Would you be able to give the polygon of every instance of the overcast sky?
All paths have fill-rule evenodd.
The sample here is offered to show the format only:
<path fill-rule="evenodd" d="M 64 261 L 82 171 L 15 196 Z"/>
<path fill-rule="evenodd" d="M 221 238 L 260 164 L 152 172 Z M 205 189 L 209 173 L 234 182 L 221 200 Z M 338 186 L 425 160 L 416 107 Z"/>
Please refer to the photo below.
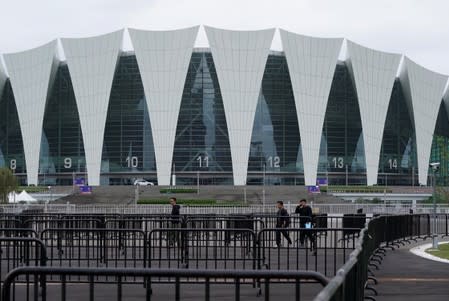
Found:
<path fill-rule="evenodd" d="M 344 37 L 365 46 L 385 51 L 405 54 L 418 63 L 425 67 L 440 73 L 449 74 L 449 0 L 443 0 L 240 0 L 41 0 L 19 0 L 9 1 L 3 0 L 0 11 L 0 53 L 16 52 L 36 47 L 58 37 L 86 37 L 105 33 L 126 27 L 154 30 L 174 29 L 202 24 L 229 29 L 260 29 L 272 27 L 281 28 L 303 34 L 322 37 Z M 195 46 L 201 47 L 209 45 L 202 27 Z M 273 41 L 272 49 L 281 51 L 282 47 L 278 31 Z M 127 36 L 124 45 L 125 50 L 132 48 Z"/>

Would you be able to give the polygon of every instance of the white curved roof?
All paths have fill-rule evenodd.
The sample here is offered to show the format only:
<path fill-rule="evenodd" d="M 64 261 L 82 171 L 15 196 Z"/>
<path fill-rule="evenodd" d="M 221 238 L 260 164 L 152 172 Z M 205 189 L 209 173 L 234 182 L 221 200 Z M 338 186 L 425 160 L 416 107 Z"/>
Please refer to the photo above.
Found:
<path fill-rule="evenodd" d="M 28 185 L 38 185 L 38 178 L 39 160 L 42 132 L 44 113 L 50 85 L 52 85 L 57 66 L 56 61 L 56 40 L 36 48 L 21 52 L 8 54 L 3 55 L 7 67 L 16 105 L 21 128 L 27 175 L 27 181 Z"/>
<path fill-rule="evenodd" d="M 155 153 L 158 181 L 158 185 L 170 185 L 170 178 L 172 167 L 172 162 L 176 131 L 183 90 L 192 53 L 193 47 L 199 27 L 195 27 L 171 31 L 149 31 L 129 29 L 130 36 L 135 49 L 136 57 L 143 83 L 150 120 Z"/>
<path fill-rule="evenodd" d="M 7 78 L 6 72 L 4 68 L 2 63 L 1 62 L 1 57 L 0 59 L 0 98 L 2 97 L 3 93 L 4 86 L 8 77 Z"/>
<path fill-rule="evenodd" d="M 305 185 L 316 185 L 317 172 L 323 125 L 331 86 L 338 58 L 341 49 L 343 38 L 317 38 L 305 36 L 281 30 L 280 32 L 292 84 L 300 133 L 304 168 Z"/>
<path fill-rule="evenodd" d="M 401 58 L 401 54 L 396 54 L 388 53 L 364 47 L 353 42 L 347 40 L 348 60 L 348 64 L 357 94 L 361 118 L 366 163 L 367 185 L 373 185 L 377 184 L 378 171 L 380 154 L 386 118 L 394 82 Z"/>
<path fill-rule="evenodd" d="M 268 54 L 275 30 L 270 29 L 255 31 L 233 31 L 214 28 L 205 26 L 206 32 L 217 72 L 225 113 L 228 130 L 232 161 L 234 185 L 246 185 L 250 145 L 255 113 Z"/>
<path fill-rule="evenodd" d="M 434 72 L 423 67 L 414 62 L 405 56 L 404 65 L 400 75 L 401 81 L 404 85 L 404 92 L 410 112 L 412 112 L 412 116 L 415 129 L 417 153 L 417 159 L 419 175 L 419 183 L 423 185 L 427 185 L 427 180 L 432 141 L 435 127 L 444 89 L 446 85 L 448 77 L 444 75 Z"/>
<path fill-rule="evenodd" d="M 115 32 L 99 36 L 86 38 L 65 38 L 61 39 L 62 44 L 70 73 L 74 91 L 81 125 L 88 176 L 89 185 L 100 185 L 100 176 L 103 144 L 104 132 L 112 84 L 123 38 L 123 29 Z"/>
<path fill-rule="evenodd" d="M 228 128 L 233 167 L 234 185 L 246 184 L 249 149 L 255 112 L 267 59 L 275 29 L 252 31 L 229 31 L 205 26 L 219 81 Z M 142 78 L 152 127 L 159 184 L 170 184 L 174 140 L 181 99 L 191 53 L 198 50 L 193 48 L 199 27 L 170 31 L 153 31 L 129 30 Z M 100 184 L 101 159 L 105 124 L 113 77 L 123 38 L 123 30 L 91 38 L 61 39 L 73 84 L 83 135 L 89 184 L 96 185 Z M 291 79 L 298 118 L 304 166 L 305 181 L 307 185 L 315 185 L 322 127 L 334 71 L 343 39 L 327 39 L 308 37 L 280 30 Z M 6 70 L 9 75 L 15 98 L 23 138 L 28 184 L 37 184 L 43 117 L 47 98 L 56 66 L 56 40 L 45 45 L 22 52 L 4 55 Z M 348 41 L 348 63 L 357 92 L 363 129 L 368 185 L 376 184 L 383 130 L 390 97 L 400 58 L 400 54 L 389 54 L 364 47 Z M 448 77 L 431 71 L 405 58 L 400 78 L 403 85 L 412 120 L 416 130 L 416 141 L 418 156 L 419 182 L 426 185 L 431 143 L 439 106 Z M 7 79 L 0 63 L 0 93 Z M 444 101 L 449 112 L 449 94 L 447 90 Z"/>

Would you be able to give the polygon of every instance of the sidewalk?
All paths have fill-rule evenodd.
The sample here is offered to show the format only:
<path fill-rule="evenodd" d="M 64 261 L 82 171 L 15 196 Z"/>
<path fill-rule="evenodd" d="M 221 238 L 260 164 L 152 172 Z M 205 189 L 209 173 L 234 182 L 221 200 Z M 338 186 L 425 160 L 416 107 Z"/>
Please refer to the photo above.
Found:
<path fill-rule="evenodd" d="M 430 240 L 424 241 L 419 240 L 418 243 L 407 244 L 399 249 L 392 251 L 387 251 L 387 255 L 384 259 L 379 270 L 373 270 L 379 283 L 375 288 L 380 295 L 375 300 L 396 301 L 402 300 L 413 301 L 449 301 L 449 264 L 432 261 L 413 254 L 409 251 L 412 247 L 422 244 L 431 242 Z"/>

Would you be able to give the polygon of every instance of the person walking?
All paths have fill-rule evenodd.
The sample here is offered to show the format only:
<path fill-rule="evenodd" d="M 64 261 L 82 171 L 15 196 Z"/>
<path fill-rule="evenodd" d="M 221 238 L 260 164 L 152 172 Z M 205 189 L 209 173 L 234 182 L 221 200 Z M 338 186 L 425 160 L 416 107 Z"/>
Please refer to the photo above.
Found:
<path fill-rule="evenodd" d="M 301 199 L 298 206 L 297 206 L 295 210 L 295 214 L 299 214 L 300 218 L 300 228 L 305 229 L 300 231 L 300 243 L 302 248 L 304 245 L 305 237 L 307 236 L 310 242 L 310 249 L 315 252 L 316 252 L 314 236 L 313 235 L 313 231 L 311 230 L 312 226 L 312 210 L 310 206 L 308 206 L 307 201 L 306 199 Z"/>
<path fill-rule="evenodd" d="M 181 228 L 180 223 L 180 211 L 181 207 L 177 204 L 177 200 L 175 197 L 171 197 L 169 201 L 172 207 L 170 219 L 171 223 L 170 224 L 170 228 L 174 229 Z M 169 240 L 169 244 L 170 246 L 174 245 L 175 241 L 179 243 L 179 235 L 177 231 L 170 231 Z"/>
<path fill-rule="evenodd" d="M 291 245 L 292 241 L 290 237 L 286 228 L 288 228 L 290 224 L 290 217 L 287 211 L 284 207 L 284 205 L 282 201 L 277 201 L 276 205 L 278 210 L 277 212 L 276 227 L 280 229 L 281 230 L 276 231 L 276 243 L 277 247 L 281 247 L 281 233 L 287 240 L 289 245 Z"/>
<path fill-rule="evenodd" d="M 175 220 L 179 222 L 180 216 L 180 207 L 177 203 L 177 199 L 175 197 L 171 197 L 170 199 L 170 203 L 172 207 L 171 216 L 173 222 Z"/>

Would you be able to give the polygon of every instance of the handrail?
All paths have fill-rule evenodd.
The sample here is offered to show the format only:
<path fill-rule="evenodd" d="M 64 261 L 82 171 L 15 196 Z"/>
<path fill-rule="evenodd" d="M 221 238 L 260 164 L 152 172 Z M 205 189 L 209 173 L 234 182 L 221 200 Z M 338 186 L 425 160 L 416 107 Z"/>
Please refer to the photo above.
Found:
<path fill-rule="evenodd" d="M 420 219 L 429 215 L 416 215 L 378 216 L 369 221 L 361 231 L 355 248 L 350 255 L 350 259 L 342 266 L 324 289 L 315 297 L 314 301 L 343 300 L 363 300 L 363 295 L 368 273 L 367 267 L 370 259 L 376 249 L 380 248 L 382 243 L 390 244 L 399 239 L 421 235 L 420 229 L 413 228 L 413 225 L 402 225 L 403 219 L 416 218 Z M 351 278 L 351 283 L 346 283 L 347 277 Z M 352 271 L 355 275 L 348 276 Z M 350 292 L 351 296 L 345 295 Z"/>
<path fill-rule="evenodd" d="M 311 271 L 291 271 L 273 270 L 269 271 L 265 270 L 201 270 L 194 269 L 190 270 L 182 269 L 156 269 L 150 268 L 146 269 L 128 268 L 72 268 L 50 267 L 21 267 L 15 269 L 8 273 L 4 280 L 1 300 L 10 300 L 11 294 L 11 287 L 18 276 L 23 275 L 35 275 L 40 277 L 44 277 L 49 275 L 70 276 L 88 276 L 92 284 L 95 276 L 140 277 L 150 278 L 151 277 L 175 277 L 175 279 L 192 277 L 193 278 L 205 278 L 205 286 L 210 285 L 208 280 L 212 278 L 223 278 L 236 280 L 237 285 L 241 279 L 249 278 L 252 279 L 293 279 L 314 280 L 324 286 L 328 284 L 329 280 L 323 275 L 317 272 Z M 46 289 L 43 285 L 42 297 L 45 301 Z M 178 290 L 179 286 L 175 288 Z"/>

